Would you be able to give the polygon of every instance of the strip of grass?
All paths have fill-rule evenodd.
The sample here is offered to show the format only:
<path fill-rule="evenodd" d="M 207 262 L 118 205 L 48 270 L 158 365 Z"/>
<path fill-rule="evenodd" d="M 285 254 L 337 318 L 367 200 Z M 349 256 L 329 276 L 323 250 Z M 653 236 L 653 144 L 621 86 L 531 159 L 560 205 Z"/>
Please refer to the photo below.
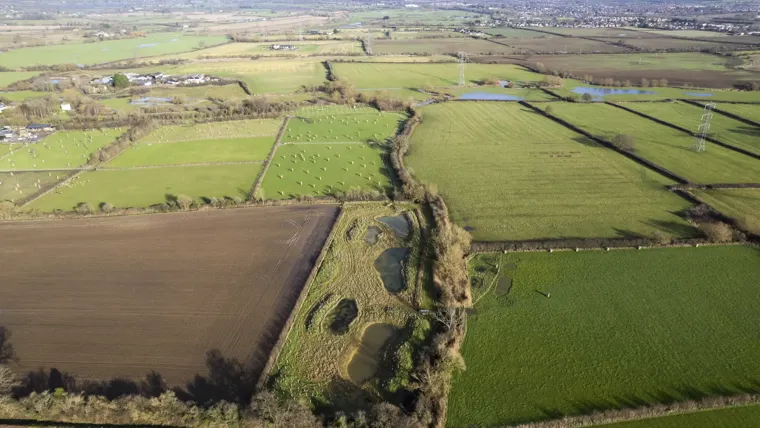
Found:
<path fill-rule="evenodd" d="M 198 200 L 202 197 L 222 199 L 226 197 L 246 199 L 254 180 L 261 168 L 260 164 L 154 168 L 149 169 L 88 171 L 80 175 L 67 186 L 63 186 L 31 203 L 28 208 L 44 211 L 63 210 L 72 210 L 79 202 L 87 202 L 95 209 L 100 203 L 107 202 L 118 208 L 143 207 L 165 202 L 167 195 L 186 195 Z"/>
<path fill-rule="evenodd" d="M 541 101 L 556 100 L 556 97 L 554 97 L 541 90 L 533 88 L 503 88 L 496 86 L 479 86 L 475 87 L 447 88 L 443 92 L 456 96 L 460 96 L 464 94 L 479 93 L 508 95 L 520 98 L 529 101 Z"/>
<path fill-rule="evenodd" d="M 196 52 L 195 55 L 212 56 L 225 56 L 248 55 L 269 56 L 274 55 L 278 56 L 289 55 L 295 56 L 318 55 L 327 55 L 364 54 L 360 42 L 356 41 L 313 41 L 301 42 L 288 41 L 280 43 L 299 47 L 297 50 L 277 50 L 271 49 L 272 45 L 278 43 L 232 43 Z"/>
<path fill-rule="evenodd" d="M 107 129 L 83 131 L 65 131 L 57 132 L 34 143 L 21 147 L 21 143 L 11 145 L 16 151 L 0 158 L 0 169 L 12 171 L 17 170 L 34 170 L 76 168 L 86 163 L 92 153 L 112 142 L 126 130 L 123 128 L 111 128 Z"/>
<path fill-rule="evenodd" d="M 724 143 L 747 150 L 754 153 L 760 154 L 760 127 L 755 127 L 720 114 L 714 114 L 711 123 L 708 135 Z M 644 113 L 694 132 L 697 132 L 702 118 L 703 109 L 690 104 L 678 102 L 669 102 L 665 103 L 627 103 L 625 107 Z M 760 111 L 760 105 L 755 107 Z"/>
<path fill-rule="evenodd" d="M 174 143 L 143 143 L 132 146 L 109 163 L 108 167 L 125 167 L 159 165 L 171 165 L 219 162 L 253 161 L 266 159 L 274 142 L 274 137 L 256 137 L 250 138 L 203 140 L 198 140 Z"/>
<path fill-rule="evenodd" d="M 726 189 L 694 190 L 693 193 L 698 197 L 721 212 L 737 221 L 744 227 L 756 234 L 760 235 L 760 189 Z"/>
<path fill-rule="evenodd" d="M 402 114 L 379 112 L 375 111 L 374 113 L 366 113 L 316 116 L 308 118 L 297 117 L 290 120 L 286 131 L 283 137 L 283 142 L 368 142 L 372 141 L 383 142 L 393 136 L 406 117 Z"/>
<path fill-rule="evenodd" d="M 282 124 L 282 120 L 276 119 L 254 119 L 250 120 L 219 122 L 213 122 L 198 124 L 165 126 L 157 129 L 139 141 L 142 143 L 164 143 L 190 141 L 194 140 L 227 139 L 267 136 L 275 136 Z"/>
<path fill-rule="evenodd" d="M 338 77 L 345 78 L 358 88 L 376 89 L 387 88 L 421 88 L 427 85 L 440 87 L 457 86 L 460 67 L 456 64 L 394 64 L 372 63 L 333 63 L 333 69 Z M 495 79 L 515 81 L 542 81 L 544 76 L 534 73 L 515 65 L 468 64 L 465 75 L 467 82 L 471 84 L 476 84 L 487 79 Z"/>
<path fill-rule="evenodd" d="M 626 134 L 634 137 L 635 153 L 693 182 L 702 183 L 736 183 L 760 181 L 760 161 L 734 151 L 709 143 L 706 151 L 699 153 L 691 150 L 696 138 L 679 131 L 609 105 L 597 104 L 563 103 L 551 103 L 551 109 L 553 114 L 603 139 L 612 140 L 619 134 Z"/>
<path fill-rule="evenodd" d="M 756 428 L 760 419 L 760 405 L 750 405 L 723 409 L 708 410 L 685 414 L 671 415 L 660 417 L 610 424 L 600 425 L 600 427 L 617 428 L 707 428 L 720 427 L 743 428 Z"/>
<path fill-rule="evenodd" d="M 437 38 L 406 40 L 394 40 L 382 39 L 376 40 L 373 44 L 373 53 L 378 54 L 444 54 L 460 52 L 466 52 L 471 55 L 484 54 L 482 55 L 495 54 L 510 54 L 517 51 L 513 48 L 481 39 L 468 38 Z"/>
<path fill-rule="evenodd" d="M 31 91 L 11 91 L 9 92 L 0 92 L 0 98 L 2 98 L 12 102 L 19 102 L 24 101 L 28 99 L 34 98 L 38 98 L 53 95 L 49 92 Z"/>
<path fill-rule="evenodd" d="M 476 241 L 519 240 L 545 238 L 647 236 L 656 230 L 679 236 L 688 236 L 695 232 L 676 213 L 688 207 L 689 203 L 664 189 L 669 180 L 517 104 L 477 102 L 473 103 L 446 103 L 427 106 L 422 109 L 423 123 L 417 127 L 412 137 L 411 150 L 406 162 L 423 182 L 434 183 L 447 201 L 450 213 L 455 222 L 469 229 Z"/>
<path fill-rule="evenodd" d="M 387 151 L 384 147 L 359 143 L 359 144 L 287 144 L 279 146 L 262 182 L 265 199 L 284 199 L 302 196 L 322 196 L 331 195 L 338 191 L 345 191 L 357 187 L 364 190 L 376 190 L 388 194 L 393 188 L 388 174 Z"/>
<path fill-rule="evenodd" d="M 502 265 L 502 275 L 512 279 L 512 288 L 505 297 L 490 292 L 477 303 L 475 315 L 469 317 L 467 337 L 461 350 L 468 368 L 454 377 L 449 403 L 448 426 L 463 427 L 472 424 L 499 425 L 588 413 L 594 410 L 644 405 L 756 389 L 760 370 L 755 360 L 760 348 L 753 326 L 760 294 L 756 279 L 760 273 L 760 251 L 752 247 L 729 246 L 693 248 L 549 253 L 529 253 L 482 256 Z"/>
<path fill-rule="evenodd" d="M 419 225 L 413 220 L 408 238 L 401 238 L 375 219 L 384 216 L 406 215 L 413 207 L 401 203 L 394 208 L 377 204 L 345 205 L 342 220 L 336 227 L 332 243 L 315 279 L 310 283 L 308 294 L 297 313 L 287 340 L 273 370 L 275 389 L 290 396 L 336 407 L 343 410 L 365 408 L 372 400 L 372 396 L 379 393 L 388 399 L 400 388 L 407 386 L 411 367 L 404 364 L 429 329 L 427 321 L 418 317 L 412 307 L 414 281 L 408 281 L 404 289 L 394 295 L 386 290 L 374 265 L 376 259 L 388 248 L 407 248 L 409 252 L 405 264 L 405 278 L 416 278 L 420 239 Z M 348 365 L 358 348 L 366 327 L 382 322 L 399 330 L 386 348 L 388 351 L 376 376 L 366 384 L 356 385 L 349 380 Z M 342 299 L 351 299 L 356 303 L 358 311 L 356 318 L 338 332 L 334 331 L 334 315 L 336 306 Z M 364 241 L 368 227 L 376 227 L 382 231 L 376 243 L 370 244 Z M 423 336 L 412 337 L 415 331 Z"/>
<path fill-rule="evenodd" d="M 38 192 L 43 188 L 58 181 L 59 177 L 56 173 L 44 172 L 27 172 L 23 173 L 0 173 L 0 201 L 7 200 L 16 203 L 23 201 Z"/>
<path fill-rule="evenodd" d="M 42 73 L 38 72 L 0 72 L 0 88 L 4 88 L 15 82 L 28 79 Z"/>
<path fill-rule="evenodd" d="M 717 106 L 719 110 L 723 110 L 727 112 L 732 113 L 738 116 L 760 123 L 760 104 L 721 104 Z"/>

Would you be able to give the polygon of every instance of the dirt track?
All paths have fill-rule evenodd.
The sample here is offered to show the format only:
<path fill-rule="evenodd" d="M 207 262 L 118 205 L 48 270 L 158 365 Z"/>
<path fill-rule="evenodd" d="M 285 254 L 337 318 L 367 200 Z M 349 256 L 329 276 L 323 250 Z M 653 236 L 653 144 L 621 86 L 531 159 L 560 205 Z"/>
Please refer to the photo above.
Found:
<path fill-rule="evenodd" d="M 12 330 L 11 342 L 20 361 L 14 368 L 21 374 L 40 368 L 54 368 L 81 378 L 105 380 L 117 377 L 141 379 L 152 369 L 160 373 L 169 385 L 183 385 L 196 374 L 206 375 L 205 352 L 217 348 L 225 358 L 236 358 L 260 370 L 322 246 L 337 213 L 335 206 L 293 206 L 60 221 L 0 223 L 0 325 Z"/>

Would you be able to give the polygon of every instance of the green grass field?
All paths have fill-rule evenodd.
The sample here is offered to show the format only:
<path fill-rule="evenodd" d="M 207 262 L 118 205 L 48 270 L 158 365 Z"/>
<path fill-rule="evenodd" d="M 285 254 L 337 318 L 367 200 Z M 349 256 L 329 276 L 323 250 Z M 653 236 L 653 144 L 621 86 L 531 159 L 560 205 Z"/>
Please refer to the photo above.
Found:
<path fill-rule="evenodd" d="M 200 140 L 172 143 L 142 143 L 132 146 L 108 163 L 106 167 L 126 167 L 168 165 L 193 164 L 224 162 L 262 161 L 266 158 L 274 142 L 274 137 L 254 137 L 250 138 Z"/>
<path fill-rule="evenodd" d="M 708 410 L 684 414 L 678 414 L 640 420 L 610 424 L 598 425 L 599 427 L 616 428 L 708 428 L 719 427 L 744 428 L 756 428 L 760 419 L 760 405 L 749 405 L 722 409 Z"/>
<path fill-rule="evenodd" d="M 364 54 L 360 42 L 348 40 L 346 41 L 315 41 L 306 42 L 290 41 L 281 42 L 283 44 L 294 45 L 299 47 L 295 51 L 286 50 L 277 50 L 271 49 L 272 45 L 278 43 L 232 43 L 195 52 L 190 55 L 198 56 L 242 56 L 249 55 L 253 56 L 257 55 L 268 56 L 297 56 L 320 55 L 329 55 Z"/>
<path fill-rule="evenodd" d="M 597 88 L 594 90 L 603 91 L 594 97 L 606 101 L 651 101 L 681 99 L 690 99 L 698 101 L 703 101 L 707 99 L 717 102 L 723 101 L 746 102 L 760 102 L 760 92 L 710 89 L 685 89 L 669 87 L 651 87 L 643 88 L 634 86 L 615 88 L 597 86 L 588 84 L 572 79 L 564 79 L 563 87 L 550 89 L 562 97 L 575 96 L 580 99 L 581 93 L 573 91 L 577 88 Z M 630 93 L 613 93 L 617 90 L 645 91 L 649 93 L 634 92 Z M 631 82 L 638 85 L 638 82 Z"/>
<path fill-rule="evenodd" d="M 688 202 L 664 189 L 669 180 L 517 104 L 496 102 L 450 103 L 422 107 L 423 122 L 415 129 L 406 163 L 421 181 L 435 184 L 446 201 L 453 220 L 471 230 L 474 240 L 519 240 L 545 238 L 647 236 L 656 230 L 678 236 L 689 236 L 695 232 L 676 213 L 690 206 Z"/>
<path fill-rule="evenodd" d="M 79 202 L 87 202 L 95 209 L 100 203 L 107 202 L 118 208 L 143 207 L 165 202 L 167 194 L 175 196 L 186 195 L 195 199 L 215 197 L 219 199 L 226 197 L 245 199 L 261 167 L 261 164 L 244 164 L 240 165 L 229 165 L 174 167 L 123 170 L 101 170 L 82 173 L 66 187 L 61 187 L 29 204 L 28 208 L 44 211 L 63 210 L 72 210 Z"/>
<path fill-rule="evenodd" d="M 760 104 L 729 104 L 725 103 L 717 106 L 718 109 L 734 114 L 743 118 L 751 120 L 760 123 Z"/>
<path fill-rule="evenodd" d="M 755 233 L 760 235 L 760 189 L 746 188 L 748 189 L 725 189 L 693 190 L 692 192 L 698 197 L 725 215 L 730 217 L 737 221 L 742 225 L 751 229 Z"/>
<path fill-rule="evenodd" d="M 334 63 L 333 67 L 337 76 L 348 80 L 358 88 L 421 88 L 426 85 L 435 86 L 457 86 L 459 74 L 459 68 L 457 64 L 398 64 L 372 63 Z M 468 64 L 465 73 L 466 80 L 471 84 L 490 78 L 515 81 L 542 81 L 545 77 L 514 65 Z"/>
<path fill-rule="evenodd" d="M 700 154 L 691 149 L 696 139 L 685 133 L 609 105 L 573 103 L 551 103 L 553 114 L 603 139 L 612 140 L 618 134 L 633 135 L 636 154 L 680 175 L 693 182 L 702 183 L 736 183 L 760 181 L 760 161 L 734 151 L 709 143 L 708 149 Z M 546 105 L 536 104 L 542 108 Z"/>
<path fill-rule="evenodd" d="M 0 72 L 0 88 L 4 88 L 15 82 L 28 79 L 36 76 L 40 74 L 40 72 Z"/>
<path fill-rule="evenodd" d="M 560 57 L 566 68 L 587 67 L 591 64 L 595 68 L 602 70 L 627 69 L 660 70 L 701 70 L 726 71 L 728 59 L 713 55 L 701 53 L 637 53 L 628 55 L 606 55 L 602 54 L 593 56 L 593 61 L 590 62 L 588 57 L 580 56 L 574 56 Z"/>
<path fill-rule="evenodd" d="M 478 424 L 493 426 L 588 413 L 594 410 L 628 407 L 757 389 L 760 367 L 756 363 L 760 347 L 753 327 L 760 295 L 756 278 L 760 275 L 760 251 L 749 246 L 716 247 L 546 253 L 522 253 L 484 256 L 503 267 L 500 274 L 513 280 L 507 296 L 492 290 L 476 304 L 474 314 L 468 317 L 467 336 L 461 351 L 468 369 L 454 376 L 448 407 L 448 427 L 463 427 Z"/>
<path fill-rule="evenodd" d="M 306 143 L 304 144 L 285 144 L 277 148 L 275 155 L 263 180 L 262 187 L 265 199 L 286 199 L 300 196 L 323 196 L 330 195 L 337 191 L 345 191 L 356 187 L 367 190 L 376 190 L 387 194 L 393 188 L 388 174 L 387 151 L 384 147 L 360 143 L 338 144 L 322 144 Z"/>
<path fill-rule="evenodd" d="M 318 116 L 306 118 L 297 117 L 290 120 L 287 129 L 282 138 L 282 142 L 368 142 L 372 141 L 383 142 L 394 135 L 399 127 L 405 119 L 404 115 L 396 113 L 389 113 L 376 111 L 370 113 L 342 114 Z"/>
<path fill-rule="evenodd" d="M 385 98 L 392 98 L 412 102 L 424 101 L 432 97 L 431 96 L 418 90 L 403 88 L 405 89 L 391 89 L 369 90 L 365 90 L 361 92 Z"/>
<path fill-rule="evenodd" d="M 145 37 L 90 43 L 54 45 L 24 48 L 3 52 L 0 56 L 0 66 L 16 69 L 23 67 L 37 65 L 70 64 L 80 64 L 87 65 L 110 62 L 130 58 L 163 55 L 188 51 L 198 48 L 200 44 L 211 45 L 226 42 L 226 37 L 220 36 L 188 36 L 181 33 L 151 33 Z"/>
<path fill-rule="evenodd" d="M 510 27 L 511 28 L 491 28 L 485 29 L 485 33 L 495 36 L 501 36 L 505 38 L 532 38 L 545 36 L 546 34 L 540 32 Z"/>
<path fill-rule="evenodd" d="M 203 123 L 199 124 L 163 126 L 155 130 L 150 134 L 139 141 L 143 143 L 167 143 L 188 141 L 233 138 L 244 138 L 268 136 L 275 136 L 282 125 L 282 120 L 276 119 L 252 119 L 248 120 Z"/>
<path fill-rule="evenodd" d="M 84 165 L 88 161 L 90 154 L 111 143 L 124 132 L 125 128 L 110 128 L 101 130 L 77 131 L 59 131 L 34 143 L 29 144 L 25 146 L 21 143 L 9 144 L 7 149 L 16 150 L 12 152 L 0 152 L 0 170 L 14 171 L 25 170 L 63 169 L 74 168 Z"/>
<path fill-rule="evenodd" d="M 724 143 L 756 153 L 760 155 L 760 127 L 754 127 L 720 114 L 714 114 L 711 122 L 711 126 L 708 135 Z M 703 109 L 689 104 L 677 102 L 673 103 L 626 103 L 625 107 L 644 113 L 694 132 L 697 132 L 702 118 Z M 755 107 L 760 111 L 760 105 Z"/>
<path fill-rule="evenodd" d="M 530 101 L 542 101 L 555 100 L 558 99 L 538 89 L 532 88 L 503 88 L 496 86 L 479 86 L 477 87 L 467 87 L 447 88 L 441 91 L 443 92 L 458 97 L 467 94 L 479 93 L 508 95 L 521 98 Z"/>
<path fill-rule="evenodd" d="M 372 52 L 377 55 L 396 54 L 444 54 L 460 52 L 466 52 L 471 55 L 508 54 L 515 52 L 515 49 L 499 44 L 490 42 L 486 40 L 467 37 L 454 37 L 450 38 L 437 38 L 402 40 L 397 40 L 379 39 L 373 42 Z"/>
<path fill-rule="evenodd" d="M 52 95 L 53 94 L 48 92 L 32 91 L 11 91 L 9 92 L 0 92 L 0 98 L 2 98 L 12 102 L 21 102 L 27 100 L 27 99 L 43 97 Z"/>
<path fill-rule="evenodd" d="M 57 173 L 45 172 L 25 172 L 23 173 L 0 173 L 0 201 L 10 201 L 16 203 L 22 202 L 42 189 L 58 181 L 58 177 Z"/>

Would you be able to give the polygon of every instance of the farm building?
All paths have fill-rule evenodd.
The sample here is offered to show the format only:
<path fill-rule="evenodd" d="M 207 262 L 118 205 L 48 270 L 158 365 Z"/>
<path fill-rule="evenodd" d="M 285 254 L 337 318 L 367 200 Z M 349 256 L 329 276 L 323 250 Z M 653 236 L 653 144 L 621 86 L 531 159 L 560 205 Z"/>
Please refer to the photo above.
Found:
<path fill-rule="evenodd" d="M 30 131 L 43 131 L 47 132 L 56 130 L 54 126 L 50 124 L 30 124 L 28 125 L 27 125 L 26 129 Z"/>
<path fill-rule="evenodd" d="M 271 51 L 272 50 L 285 51 L 293 51 L 298 49 L 298 46 L 289 44 L 274 44 L 270 46 Z"/>

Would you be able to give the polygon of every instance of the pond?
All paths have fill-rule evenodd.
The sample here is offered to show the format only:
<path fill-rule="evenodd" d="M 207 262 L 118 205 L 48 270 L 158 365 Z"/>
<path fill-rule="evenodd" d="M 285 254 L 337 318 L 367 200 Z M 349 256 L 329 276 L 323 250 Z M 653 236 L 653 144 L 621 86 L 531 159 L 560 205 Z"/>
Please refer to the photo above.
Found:
<path fill-rule="evenodd" d="M 370 380 L 377 372 L 380 366 L 383 348 L 396 331 L 396 327 L 386 324 L 379 323 L 368 326 L 363 335 L 358 349 L 350 361 L 347 369 L 349 377 L 355 383 L 360 384 Z"/>
<path fill-rule="evenodd" d="M 713 93 L 707 93 L 687 92 L 683 92 L 684 95 L 698 97 L 709 97 L 713 96 Z"/>
<path fill-rule="evenodd" d="M 364 237 L 364 241 L 368 244 L 370 245 L 374 245 L 377 241 L 379 236 L 382 232 L 382 231 L 379 227 L 375 226 L 370 226 L 367 230 Z"/>
<path fill-rule="evenodd" d="M 575 87 L 571 92 L 578 94 L 589 94 L 593 96 L 595 100 L 601 100 L 603 96 L 610 95 L 652 95 L 656 92 L 639 89 L 606 88 L 600 87 Z"/>
<path fill-rule="evenodd" d="M 160 43 L 149 43 L 147 44 L 142 44 L 137 46 L 136 48 L 138 49 L 143 48 L 147 48 L 156 46 Z"/>
<path fill-rule="evenodd" d="M 489 93 L 481 92 L 473 92 L 471 93 L 462 94 L 459 98 L 461 100 L 487 100 L 510 101 L 520 101 L 524 99 L 524 97 L 522 97 L 506 94 Z"/>
<path fill-rule="evenodd" d="M 332 332 L 338 335 L 342 335 L 348 332 L 351 323 L 355 320 L 358 315 L 358 307 L 355 300 L 351 299 L 342 299 L 332 311 L 330 315 L 330 325 L 329 327 Z"/>
<path fill-rule="evenodd" d="M 156 105 L 170 103 L 172 100 L 172 98 L 160 97 L 141 97 L 143 98 L 132 99 L 129 104 L 138 105 Z"/>
<path fill-rule="evenodd" d="M 408 248 L 390 248 L 383 251 L 374 263 L 374 267 L 379 273 L 384 286 L 389 292 L 394 293 L 402 291 L 405 287 L 403 271 L 403 263 L 407 257 L 408 253 Z"/>
<path fill-rule="evenodd" d="M 406 238 L 409 234 L 411 226 L 408 220 L 405 215 L 401 214 L 394 216 L 385 216 L 378 218 L 378 222 L 379 221 L 387 226 L 392 229 L 397 236 L 402 238 Z"/>

